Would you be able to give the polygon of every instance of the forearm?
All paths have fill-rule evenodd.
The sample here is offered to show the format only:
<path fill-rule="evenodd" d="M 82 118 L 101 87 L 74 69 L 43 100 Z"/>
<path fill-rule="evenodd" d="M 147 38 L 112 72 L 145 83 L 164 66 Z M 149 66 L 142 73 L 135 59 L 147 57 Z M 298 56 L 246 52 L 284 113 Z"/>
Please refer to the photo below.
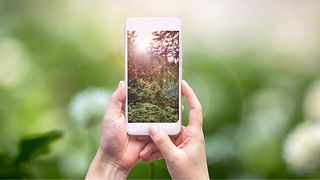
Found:
<path fill-rule="evenodd" d="M 125 172 L 121 167 L 111 160 L 110 160 L 104 156 L 102 152 L 99 147 L 97 154 L 96 154 L 94 159 L 91 164 L 87 173 L 86 178 L 87 180 L 104 179 L 126 179 L 128 172 Z"/>

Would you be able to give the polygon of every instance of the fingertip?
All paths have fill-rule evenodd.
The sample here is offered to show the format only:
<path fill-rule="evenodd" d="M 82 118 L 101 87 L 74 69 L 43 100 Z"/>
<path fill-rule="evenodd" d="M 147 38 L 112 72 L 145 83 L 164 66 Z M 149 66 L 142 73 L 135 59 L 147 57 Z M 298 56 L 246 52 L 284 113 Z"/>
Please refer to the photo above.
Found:
<path fill-rule="evenodd" d="M 191 88 L 189 84 L 186 80 L 183 80 L 182 83 L 182 87 L 189 88 Z"/>
<path fill-rule="evenodd" d="M 185 95 L 190 94 L 188 92 L 190 88 L 190 87 L 186 81 L 184 79 L 182 82 L 182 92 L 183 96 L 187 96 Z"/>
<path fill-rule="evenodd" d="M 150 157 L 151 155 L 152 157 L 152 153 L 150 152 L 151 153 L 147 152 L 143 152 L 145 153 L 139 153 L 139 159 L 143 160 L 144 161 L 148 160 Z"/>
<path fill-rule="evenodd" d="M 189 117 L 189 123 L 190 125 L 194 124 L 198 126 L 202 126 L 202 108 L 201 104 L 193 90 L 187 83 L 186 81 L 183 81 L 182 92 L 183 94 L 186 98 L 189 108 L 190 112 Z"/>
<path fill-rule="evenodd" d="M 117 89 L 123 91 L 125 89 L 125 85 L 124 81 L 120 81 Z"/>
<path fill-rule="evenodd" d="M 144 158 L 145 152 L 146 151 L 145 148 L 139 153 L 139 158 L 142 159 Z"/>
<path fill-rule="evenodd" d="M 122 85 L 123 81 L 119 81 L 119 83 L 117 89 Z"/>
<path fill-rule="evenodd" d="M 151 144 L 147 144 L 142 150 L 141 152 L 140 150 L 139 157 L 140 159 L 144 159 L 151 155 L 152 154 L 152 150 L 153 150 L 151 146 L 149 145 Z"/>
<path fill-rule="evenodd" d="M 107 113 L 115 114 L 120 113 L 121 113 L 123 108 L 126 95 L 125 84 L 123 81 L 119 81 L 119 83 L 117 89 L 113 92 L 109 102 Z"/>
<path fill-rule="evenodd" d="M 159 130 L 159 128 L 155 126 L 151 126 L 148 130 L 148 132 L 150 136 L 154 136 Z"/>
<path fill-rule="evenodd" d="M 126 92 L 125 91 L 125 85 L 124 81 L 119 81 L 118 87 L 117 88 L 113 94 L 113 98 L 117 101 L 121 101 L 124 100 Z"/>
<path fill-rule="evenodd" d="M 186 80 L 182 80 L 182 84 L 183 84 L 187 85 L 188 83 L 187 84 Z"/>

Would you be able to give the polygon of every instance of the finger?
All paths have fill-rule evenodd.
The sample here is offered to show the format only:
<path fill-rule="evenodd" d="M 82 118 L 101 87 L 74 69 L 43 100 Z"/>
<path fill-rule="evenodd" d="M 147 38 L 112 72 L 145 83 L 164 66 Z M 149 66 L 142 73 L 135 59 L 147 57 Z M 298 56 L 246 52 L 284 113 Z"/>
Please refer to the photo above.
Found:
<path fill-rule="evenodd" d="M 160 151 L 157 151 L 152 154 L 152 155 L 145 159 L 140 159 L 143 160 L 145 162 L 149 162 L 162 159 L 163 157 L 163 156 Z"/>
<path fill-rule="evenodd" d="M 185 138 L 185 135 L 186 127 L 182 125 L 181 128 L 181 130 L 179 135 L 175 140 L 174 142 L 176 143 L 173 143 L 177 146 L 178 146 L 182 143 L 184 138 Z"/>
<path fill-rule="evenodd" d="M 177 146 L 178 148 L 182 149 L 186 146 L 190 139 L 189 137 L 186 139 L 181 143 Z"/>
<path fill-rule="evenodd" d="M 151 140 L 149 136 L 135 136 L 137 140 L 142 141 L 143 141 L 147 142 Z"/>
<path fill-rule="evenodd" d="M 126 110 L 125 107 L 126 109 L 126 103 L 123 103 L 126 101 L 124 100 L 122 104 L 121 109 L 122 113 L 124 114 Z"/>
<path fill-rule="evenodd" d="M 185 106 L 181 105 L 181 111 L 184 112 L 184 107 Z"/>
<path fill-rule="evenodd" d="M 200 103 L 198 99 L 192 89 L 187 83 L 187 82 L 183 80 L 182 83 L 182 92 L 186 98 L 190 110 L 189 115 L 189 125 L 192 126 L 198 127 L 202 127 L 202 108 Z"/>
<path fill-rule="evenodd" d="M 154 143 L 158 148 L 161 152 L 163 156 L 168 158 L 169 157 L 174 153 L 179 150 L 172 142 L 168 135 L 163 131 L 155 126 L 151 126 L 153 127 L 149 128 L 149 133 Z"/>
<path fill-rule="evenodd" d="M 125 84 L 123 81 L 120 81 L 118 87 L 114 92 L 110 100 L 108 109 L 108 113 L 113 115 L 122 112 L 122 106 L 123 106 L 126 95 L 126 91 Z"/>
<path fill-rule="evenodd" d="M 139 154 L 139 158 L 141 159 L 144 158 L 144 159 L 149 156 L 153 153 L 160 150 L 158 148 L 152 141 L 151 143 L 147 144 L 144 148 Z M 176 146 L 180 144 L 177 144 L 177 138 L 179 137 L 172 137 L 171 135 L 170 139 Z M 186 127 L 182 126 L 182 130 L 183 129 Z"/>
<path fill-rule="evenodd" d="M 148 143 L 150 144 L 147 144 L 144 148 L 139 154 L 139 158 L 141 159 L 145 159 L 150 156 L 151 156 L 153 152 L 159 151 L 158 147 L 153 143 Z"/>

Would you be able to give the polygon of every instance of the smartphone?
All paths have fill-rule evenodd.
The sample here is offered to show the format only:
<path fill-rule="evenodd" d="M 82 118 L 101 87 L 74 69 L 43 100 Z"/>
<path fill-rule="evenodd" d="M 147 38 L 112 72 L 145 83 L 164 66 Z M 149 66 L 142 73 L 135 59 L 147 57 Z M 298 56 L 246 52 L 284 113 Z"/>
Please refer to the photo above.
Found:
<path fill-rule="evenodd" d="M 127 132 L 131 135 L 148 135 L 148 130 L 150 126 L 156 126 L 164 131 L 169 135 L 175 135 L 179 133 L 181 129 L 181 93 L 182 59 L 181 28 L 181 21 L 176 18 L 130 18 L 126 21 L 125 30 L 125 79 L 127 86 L 126 106 L 125 111 Z"/>

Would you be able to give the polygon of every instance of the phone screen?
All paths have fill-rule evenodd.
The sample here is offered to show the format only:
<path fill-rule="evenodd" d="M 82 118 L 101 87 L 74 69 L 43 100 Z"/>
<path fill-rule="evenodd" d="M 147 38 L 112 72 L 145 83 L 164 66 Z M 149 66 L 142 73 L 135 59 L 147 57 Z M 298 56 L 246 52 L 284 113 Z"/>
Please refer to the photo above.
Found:
<path fill-rule="evenodd" d="M 128 123 L 176 123 L 179 119 L 179 65 L 180 61 L 179 52 L 179 31 L 127 31 L 127 61 L 128 95 L 127 103 L 128 119 Z"/>

